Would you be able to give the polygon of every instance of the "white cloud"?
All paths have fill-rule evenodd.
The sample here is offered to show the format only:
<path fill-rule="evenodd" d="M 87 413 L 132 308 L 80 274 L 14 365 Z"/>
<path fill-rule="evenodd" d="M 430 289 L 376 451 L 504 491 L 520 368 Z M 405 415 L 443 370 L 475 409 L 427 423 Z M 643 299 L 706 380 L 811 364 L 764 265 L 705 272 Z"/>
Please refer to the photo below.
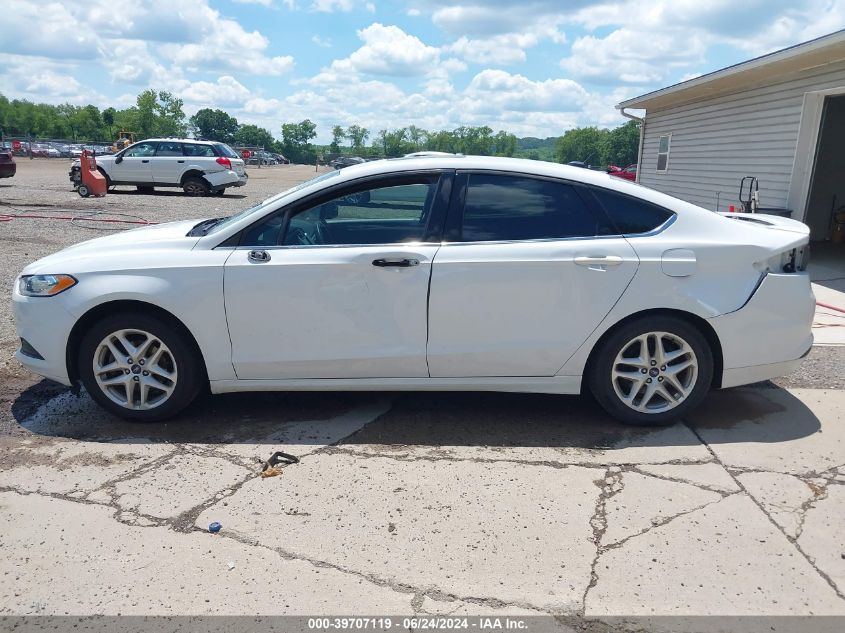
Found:
<path fill-rule="evenodd" d="M 328 13 L 336 11 L 348 12 L 352 10 L 355 4 L 353 0 L 313 0 L 311 6 L 311 10 L 319 12 L 326 12 Z"/>
<path fill-rule="evenodd" d="M 245 4 L 257 4 L 262 5 L 268 7 L 272 6 L 274 0 L 232 0 L 236 3 Z"/>
<path fill-rule="evenodd" d="M 418 17 L 421 15 L 421 11 L 419 9 L 415 8 L 411 8 L 407 10 L 406 15 L 410 16 L 411 17 Z"/>
<path fill-rule="evenodd" d="M 318 35 L 314 35 L 311 39 L 312 42 L 318 46 L 324 48 L 332 48 L 332 40 L 329 38 L 323 38 Z"/>
<path fill-rule="evenodd" d="M 352 69 L 363 73 L 405 76 L 426 74 L 438 63 L 440 54 L 437 48 L 426 45 L 418 38 L 405 32 L 397 26 L 386 26 L 379 23 L 374 23 L 357 33 L 364 45 L 355 51 L 345 60 Z"/>
<path fill-rule="evenodd" d="M 241 105 L 252 95 L 251 91 L 231 76 L 220 76 L 216 82 L 199 81 L 191 83 L 178 92 L 180 96 L 187 102 L 204 107 L 223 107 Z"/>

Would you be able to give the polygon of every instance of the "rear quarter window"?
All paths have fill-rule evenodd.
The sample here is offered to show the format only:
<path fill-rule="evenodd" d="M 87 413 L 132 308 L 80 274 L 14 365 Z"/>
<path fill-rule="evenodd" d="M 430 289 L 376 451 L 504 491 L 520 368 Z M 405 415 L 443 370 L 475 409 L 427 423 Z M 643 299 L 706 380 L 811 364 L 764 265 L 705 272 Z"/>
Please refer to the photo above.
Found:
<path fill-rule="evenodd" d="M 591 188 L 592 193 L 606 213 L 612 223 L 615 227 L 618 234 L 633 235 L 645 233 L 655 230 L 672 218 L 675 214 L 667 209 L 635 197 L 617 193 L 604 189 Z"/>

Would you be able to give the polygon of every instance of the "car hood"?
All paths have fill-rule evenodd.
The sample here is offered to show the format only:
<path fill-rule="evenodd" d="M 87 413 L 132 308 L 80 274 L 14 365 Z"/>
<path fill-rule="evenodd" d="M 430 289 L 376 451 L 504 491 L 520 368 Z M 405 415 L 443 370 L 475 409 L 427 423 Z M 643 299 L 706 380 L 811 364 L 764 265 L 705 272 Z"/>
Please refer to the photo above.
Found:
<path fill-rule="evenodd" d="M 194 246 L 200 237 L 188 237 L 187 233 L 201 220 L 187 220 L 141 227 L 97 238 L 79 243 L 36 261 L 25 268 L 22 274 L 71 274 L 96 271 L 106 269 L 110 270 L 136 266 L 146 267 L 161 261 L 162 251 L 190 251 Z"/>

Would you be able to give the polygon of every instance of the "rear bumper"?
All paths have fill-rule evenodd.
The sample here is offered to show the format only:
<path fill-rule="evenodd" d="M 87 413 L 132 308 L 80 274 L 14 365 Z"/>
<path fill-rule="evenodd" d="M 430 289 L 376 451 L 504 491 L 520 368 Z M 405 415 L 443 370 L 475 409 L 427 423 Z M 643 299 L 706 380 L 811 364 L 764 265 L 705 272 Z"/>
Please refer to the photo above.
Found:
<path fill-rule="evenodd" d="M 234 170 L 220 170 L 222 171 L 207 172 L 203 175 L 211 187 L 212 191 L 214 191 L 230 187 L 239 187 L 247 185 L 248 175 L 239 176 Z"/>
<path fill-rule="evenodd" d="M 808 275 L 804 273 L 791 274 L 768 274 L 748 302 L 737 311 L 709 319 L 721 343 L 723 360 L 722 387 L 729 387 L 765 380 L 786 374 L 794 370 L 811 348 L 813 342 L 812 323 L 815 307 L 815 302 Z"/>

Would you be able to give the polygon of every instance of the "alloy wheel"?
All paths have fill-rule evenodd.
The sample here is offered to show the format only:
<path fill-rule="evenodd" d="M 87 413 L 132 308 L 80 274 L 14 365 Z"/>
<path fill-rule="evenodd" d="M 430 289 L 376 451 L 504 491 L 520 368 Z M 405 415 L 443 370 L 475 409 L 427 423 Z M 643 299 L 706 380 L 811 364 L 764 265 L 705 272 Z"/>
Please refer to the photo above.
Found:
<path fill-rule="evenodd" d="M 137 329 L 121 329 L 106 336 L 97 346 L 93 357 L 93 373 L 97 384 L 105 395 L 112 401 L 123 408 L 135 410 L 145 410 L 159 407 L 168 400 L 175 390 L 178 377 L 176 361 L 171 351 L 159 338 L 148 332 Z"/>
<path fill-rule="evenodd" d="M 692 347 L 680 336 L 667 332 L 650 332 L 638 336 L 629 341 L 616 356 L 612 368 L 612 383 L 615 393 L 625 405 L 640 413 L 655 414 L 673 409 L 686 400 L 697 384 L 698 372 L 698 360 Z"/>

